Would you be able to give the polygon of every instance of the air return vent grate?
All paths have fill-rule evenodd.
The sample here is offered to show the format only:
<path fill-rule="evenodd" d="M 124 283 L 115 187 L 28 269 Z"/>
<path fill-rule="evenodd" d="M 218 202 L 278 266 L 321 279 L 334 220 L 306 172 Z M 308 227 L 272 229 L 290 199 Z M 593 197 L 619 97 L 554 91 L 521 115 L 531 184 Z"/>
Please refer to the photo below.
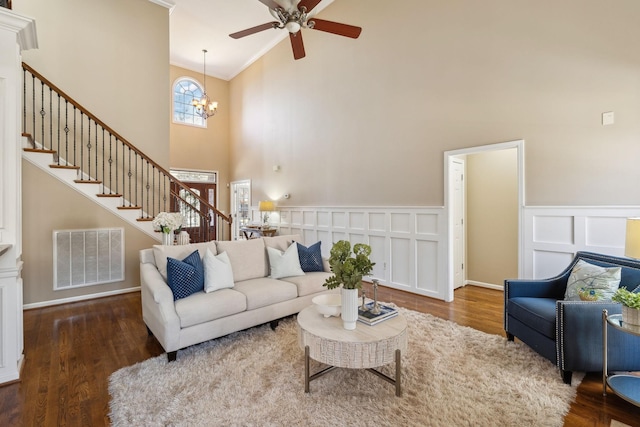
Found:
<path fill-rule="evenodd" d="M 113 228 L 111 229 L 64 230 L 57 230 L 53 232 L 54 253 L 54 290 L 59 290 L 100 284 L 124 280 L 124 228 Z"/>

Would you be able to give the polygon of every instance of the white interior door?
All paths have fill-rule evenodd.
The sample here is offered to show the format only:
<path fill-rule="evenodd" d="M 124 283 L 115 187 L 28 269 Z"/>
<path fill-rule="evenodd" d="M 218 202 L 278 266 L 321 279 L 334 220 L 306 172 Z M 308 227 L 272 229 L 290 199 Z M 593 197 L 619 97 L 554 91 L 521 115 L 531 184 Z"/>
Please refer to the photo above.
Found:
<path fill-rule="evenodd" d="M 450 178 L 453 185 L 452 214 L 453 236 L 453 288 L 457 289 L 465 284 L 465 272 L 464 268 L 465 258 L 465 236 L 464 199 L 465 195 L 464 186 L 464 172 L 465 166 L 463 158 L 456 158 L 452 160 L 450 172 L 451 176 Z"/>

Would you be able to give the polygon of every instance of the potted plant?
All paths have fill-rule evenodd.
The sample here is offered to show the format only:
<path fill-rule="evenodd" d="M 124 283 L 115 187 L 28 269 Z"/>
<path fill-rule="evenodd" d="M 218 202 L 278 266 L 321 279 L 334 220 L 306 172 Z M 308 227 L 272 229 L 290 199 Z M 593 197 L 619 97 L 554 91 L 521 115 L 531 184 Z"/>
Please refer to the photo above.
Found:
<path fill-rule="evenodd" d="M 618 302 L 622 304 L 622 318 L 624 323 L 640 326 L 640 293 L 631 292 L 625 288 L 619 288 L 612 297 L 613 302 Z"/>
<path fill-rule="evenodd" d="M 353 246 L 353 253 L 352 253 L 350 241 L 341 240 L 334 244 L 330 252 L 329 263 L 333 276 L 329 277 L 323 285 L 330 289 L 334 289 L 341 286 L 342 304 L 341 313 L 344 328 L 350 330 L 355 329 L 358 316 L 358 290 L 362 285 L 362 278 L 371 272 L 375 264 L 370 261 L 371 248 L 369 245 L 358 243 Z"/>

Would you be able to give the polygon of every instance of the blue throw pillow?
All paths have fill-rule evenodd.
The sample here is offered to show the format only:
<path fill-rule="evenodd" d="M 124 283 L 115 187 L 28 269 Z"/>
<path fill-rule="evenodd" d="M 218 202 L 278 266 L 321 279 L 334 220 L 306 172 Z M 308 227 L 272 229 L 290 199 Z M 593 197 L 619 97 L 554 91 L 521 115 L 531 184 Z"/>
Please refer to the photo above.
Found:
<path fill-rule="evenodd" d="M 167 282 L 173 293 L 174 297 L 174 301 L 187 297 L 192 294 L 204 290 L 204 268 L 198 249 L 191 253 L 191 254 L 181 261 L 167 256 Z"/>
<path fill-rule="evenodd" d="M 321 252 L 321 242 L 319 241 L 308 248 L 296 242 L 297 246 L 299 259 L 301 267 L 304 272 L 324 271 L 323 262 Z"/>

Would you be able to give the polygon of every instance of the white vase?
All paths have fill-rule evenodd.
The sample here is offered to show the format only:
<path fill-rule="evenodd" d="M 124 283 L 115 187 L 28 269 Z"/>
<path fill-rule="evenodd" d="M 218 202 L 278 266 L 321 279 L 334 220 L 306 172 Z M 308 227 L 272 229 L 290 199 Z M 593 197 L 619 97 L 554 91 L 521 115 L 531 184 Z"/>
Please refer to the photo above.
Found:
<path fill-rule="evenodd" d="M 356 329 L 356 324 L 358 317 L 358 289 L 347 289 L 341 288 L 341 302 L 342 300 L 341 314 L 344 329 L 348 330 L 352 330 Z"/>
<path fill-rule="evenodd" d="M 173 230 L 169 230 L 171 231 L 168 233 L 162 233 L 162 244 L 168 246 L 173 245 L 173 240 L 174 235 Z"/>

